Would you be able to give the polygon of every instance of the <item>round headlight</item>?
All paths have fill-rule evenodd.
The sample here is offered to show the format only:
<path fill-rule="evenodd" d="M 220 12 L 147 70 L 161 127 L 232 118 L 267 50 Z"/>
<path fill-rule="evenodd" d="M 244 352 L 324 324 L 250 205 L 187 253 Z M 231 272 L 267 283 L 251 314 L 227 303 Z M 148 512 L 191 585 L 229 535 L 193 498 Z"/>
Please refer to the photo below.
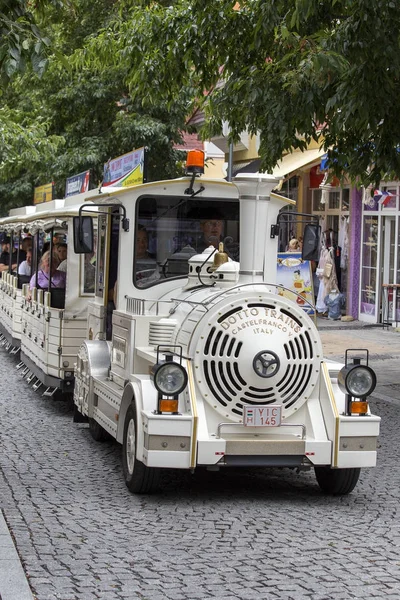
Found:
<path fill-rule="evenodd" d="M 374 371 L 370 367 L 363 365 L 357 365 L 350 367 L 345 367 L 339 372 L 338 381 L 339 386 L 342 392 L 358 398 L 365 397 L 371 394 L 375 388 L 376 384 L 376 376 Z"/>
<path fill-rule="evenodd" d="M 169 396 L 174 396 L 183 391 L 187 384 L 187 374 L 185 369 L 179 364 L 172 362 L 167 362 L 156 366 L 154 372 L 154 384 L 156 388 L 161 394 Z"/>

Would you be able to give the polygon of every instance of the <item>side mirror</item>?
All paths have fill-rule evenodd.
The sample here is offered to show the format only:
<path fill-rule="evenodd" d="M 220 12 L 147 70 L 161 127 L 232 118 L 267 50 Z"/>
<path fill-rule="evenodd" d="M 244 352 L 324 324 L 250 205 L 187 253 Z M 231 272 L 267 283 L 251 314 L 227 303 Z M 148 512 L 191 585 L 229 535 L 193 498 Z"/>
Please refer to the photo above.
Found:
<path fill-rule="evenodd" d="M 320 241 L 320 226 L 316 224 L 307 224 L 304 229 L 303 241 L 302 254 L 302 259 L 307 260 L 318 261 L 319 257 Z"/>
<path fill-rule="evenodd" d="M 77 254 L 84 254 L 93 252 L 94 248 L 94 242 L 93 221 L 92 217 L 88 216 L 82 216 L 73 218 L 74 242 L 74 252 Z"/>

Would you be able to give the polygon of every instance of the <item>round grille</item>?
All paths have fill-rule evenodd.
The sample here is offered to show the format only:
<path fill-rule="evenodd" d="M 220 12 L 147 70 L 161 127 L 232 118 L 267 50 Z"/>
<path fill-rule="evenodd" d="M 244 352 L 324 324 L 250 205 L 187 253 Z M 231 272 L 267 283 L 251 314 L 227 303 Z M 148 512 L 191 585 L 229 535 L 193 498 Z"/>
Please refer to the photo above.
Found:
<path fill-rule="evenodd" d="M 269 298 L 261 300 L 260 296 L 230 303 L 222 309 L 218 304 L 212 318 L 210 313 L 206 316 L 208 329 L 196 342 L 195 372 L 202 375 L 196 380 L 204 396 L 220 414 L 239 420 L 243 417 L 243 405 L 258 405 L 277 404 L 282 405 L 283 416 L 287 416 L 297 410 L 306 399 L 317 380 L 322 351 L 317 330 L 309 317 L 299 307 L 272 294 L 268 294 Z"/>

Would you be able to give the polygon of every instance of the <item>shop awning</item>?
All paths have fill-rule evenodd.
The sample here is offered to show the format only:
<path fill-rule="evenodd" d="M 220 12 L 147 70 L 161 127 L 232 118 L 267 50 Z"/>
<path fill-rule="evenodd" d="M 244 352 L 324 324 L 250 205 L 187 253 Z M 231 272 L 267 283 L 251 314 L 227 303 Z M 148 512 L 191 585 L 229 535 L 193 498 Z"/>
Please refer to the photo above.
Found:
<path fill-rule="evenodd" d="M 273 170 L 273 175 L 279 178 L 284 178 L 296 171 L 307 167 L 311 168 L 315 164 L 319 163 L 326 153 L 324 150 L 316 149 L 303 151 L 305 152 L 298 151 L 285 155 Z M 252 161 L 237 163 L 233 165 L 233 176 L 243 173 L 258 173 L 261 163 L 261 159 L 256 159 Z"/>
<path fill-rule="evenodd" d="M 299 151 L 285 155 L 278 163 L 272 173 L 277 177 L 283 178 L 300 169 L 307 167 L 311 167 L 319 162 L 326 152 L 325 150 L 319 149 L 315 149 L 311 150 L 307 150 L 303 152 Z"/>

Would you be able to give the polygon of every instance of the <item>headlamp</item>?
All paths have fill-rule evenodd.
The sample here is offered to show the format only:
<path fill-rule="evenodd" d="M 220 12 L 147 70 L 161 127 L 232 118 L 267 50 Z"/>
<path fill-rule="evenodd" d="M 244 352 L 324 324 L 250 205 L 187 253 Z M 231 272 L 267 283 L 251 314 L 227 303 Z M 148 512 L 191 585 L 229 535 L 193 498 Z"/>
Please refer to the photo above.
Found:
<path fill-rule="evenodd" d="M 340 390 L 344 393 L 356 398 L 364 398 L 370 395 L 374 390 L 376 386 L 376 376 L 374 370 L 368 366 L 357 364 L 353 364 L 342 368 L 338 375 L 338 383 Z"/>
<path fill-rule="evenodd" d="M 171 361 L 167 361 L 155 365 L 153 372 L 154 385 L 159 393 L 166 396 L 176 396 L 181 393 L 186 386 L 188 381 L 187 373 L 183 366 L 177 363 Z"/>

